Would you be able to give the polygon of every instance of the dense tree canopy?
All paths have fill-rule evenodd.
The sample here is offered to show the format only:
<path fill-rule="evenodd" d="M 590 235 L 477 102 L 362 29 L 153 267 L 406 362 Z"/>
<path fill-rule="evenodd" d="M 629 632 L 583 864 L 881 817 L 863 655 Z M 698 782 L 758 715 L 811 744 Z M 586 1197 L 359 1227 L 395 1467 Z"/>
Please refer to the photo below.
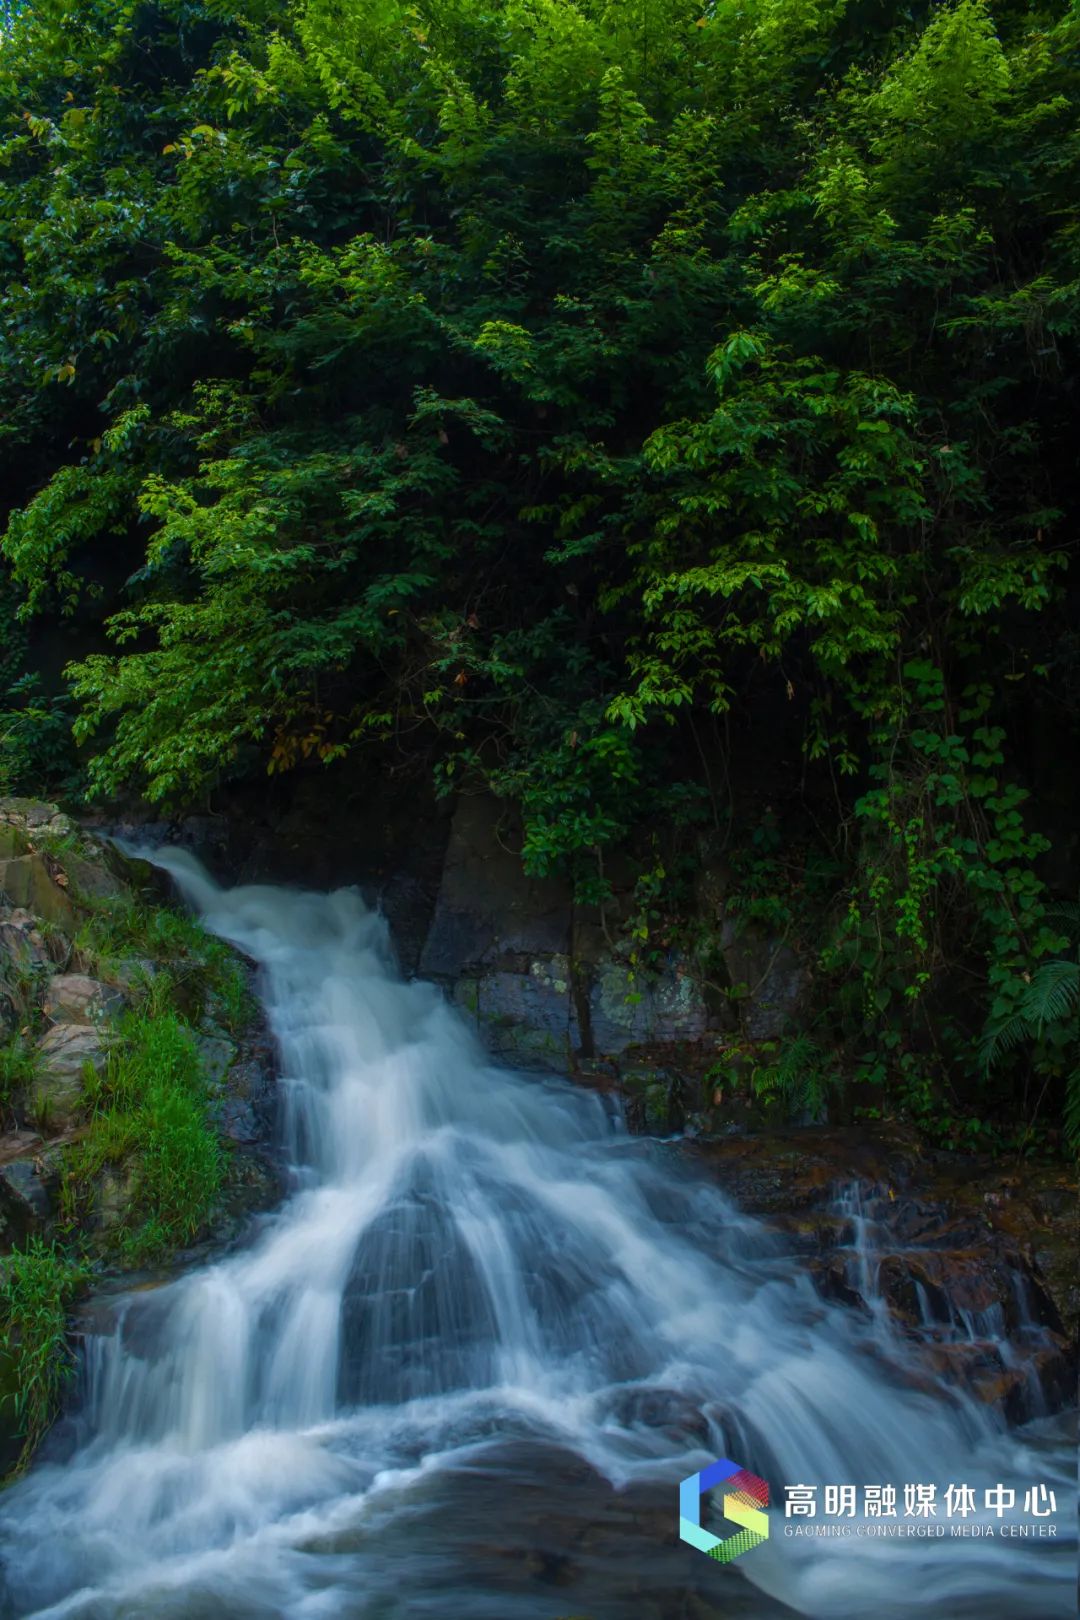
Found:
<path fill-rule="evenodd" d="M 1080 301 L 1080 12 L 1059 0 L 897 4 L 895 0 L 417 0 L 44 0 L 11 15 L 0 43 L 0 378 L 7 471 L 6 588 L 26 613 L 105 623 L 109 641 L 69 671 L 90 789 L 180 803 L 227 779 L 351 756 L 420 754 L 446 786 L 483 781 L 520 806 L 530 869 L 569 868 L 584 899 L 604 897 L 606 851 L 638 850 L 651 822 L 691 829 L 722 817 L 728 720 L 759 728 L 762 761 L 792 734 L 805 754 L 796 841 L 815 848 L 823 1039 L 848 1041 L 858 1073 L 903 1070 L 911 1107 L 938 1110 L 942 1075 L 1030 1062 L 1056 1087 L 1063 1074 L 1072 965 L 1067 914 L 1048 909 L 1040 836 L 1021 807 L 1032 766 L 1031 715 L 1052 714 L 1056 748 L 1076 745 L 1078 643 L 1067 566 L 1076 541 L 1074 388 Z M 55 747 L 56 705 L 9 669 L 8 753 L 32 773 L 35 735 Z M 930 1038 L 917 1011 L 947 966 L 979 1013 Z M 748 910 L 778 905 L 770 830 L 758 828 L 743 866 Z M 1045 968 L 1058 972 L 1052 1003 L 1031 999 Z"/>

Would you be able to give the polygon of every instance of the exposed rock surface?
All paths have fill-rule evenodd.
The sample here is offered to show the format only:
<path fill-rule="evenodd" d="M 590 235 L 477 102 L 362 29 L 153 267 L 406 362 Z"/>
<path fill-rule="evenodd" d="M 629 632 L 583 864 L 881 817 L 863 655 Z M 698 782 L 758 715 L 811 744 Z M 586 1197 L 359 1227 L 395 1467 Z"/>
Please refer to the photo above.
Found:
<path fill-rule="evenodd" d="M 430 926 L 419 961 L 419 972 L 441 983 L 496 1056 L 514 1065 L 547 1067 L 623 1091 L 634 1126 L 660 1132 L 687 1129 L 708 1133 L 733 1123 L 762 1123 L 762 1113 L 717 1084 L 716 1073 L 736 1062 L 751 1066 L 757 1049 L 793 1028 L 809 983 L 808 970 L 787 941 L 725 909 L 731 877 L 718 867 L 703 869 L 697 887 L 698 919 L 713 956 L 708 975 L 695 955 L 652 928 L 643 944 L 632 870 L 609 871 L 615 897 L 602 909 L 576 902 L 570 883 L 560 878 L 529 878 L 522 869 L 519 831 L 502 802 L 480 795 L 460 798 L 455 809 Z"/>
<path fill-rule="evenodd" d="M 55 1196 L 58 1179 L 56 1162 L 38 1151 L 9 1159 L 0 1166 L 0 1237 L 6 1232 L 10 1237 L 19 1238 L 28 1235 L 49 1221 L 55 1212 Z"/>
<path fill-rule="evenodd" d="M 42 1002 L 42 1009 L 46 1017 L 56 1023 L 95 1025 L 118 1014 L 124 1007 L 124 998 L 117 988 L 84 974 L 58 974 L 50 980 Z"/>
<path fill-rule="evenodd" d="M 33 913 L 40 922 L 69 934 L 75 931 L 77 921 L 75 910 L 62 885 L 57 885 L 44 854 L 34 852 L 0 862 L 0 888 L 10 905 Z"/>
<path fill-rule="evenodd" d="M 569 883 L 560 878 L 529 878 L 522 869 L 515 830 L 500 802 L 488 796 L 462 797 L 455 811 L 431 926 L 418 964 L 421 973 L 443 983 L 495 1053 L 507 1060 L 567 1070 L 582 1062 L 613 1059 L 641 1042 L 696 1040 L 717 1025 L 689 962 L 673 951 L 645 970 L 634 963 L 631 941 L 621 929 L 617 906 L 610 917 L 576 903 Z"/>
<path fill-rule="evenodd" d="M 82 1023 L 57 1023 L 38 1041 L 36 1074 L 28 1093 L 29 1113 L 44 1128 L 54 1132 L 68 1128 L 85 1109 L 84 1089 L 88 1069 L 103 1074 L 106 1063 L 105 1043 L 99 1031 Z"/>

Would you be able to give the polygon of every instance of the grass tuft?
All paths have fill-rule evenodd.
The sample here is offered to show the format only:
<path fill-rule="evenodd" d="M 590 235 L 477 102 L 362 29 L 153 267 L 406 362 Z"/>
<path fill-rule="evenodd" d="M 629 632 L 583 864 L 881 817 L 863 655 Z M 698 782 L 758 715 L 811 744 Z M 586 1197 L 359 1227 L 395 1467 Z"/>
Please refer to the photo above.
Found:
<path fill-rule="evenodd" d="M 87 1096 L 92 1112 L 86 1136 L 68 1155 L 60 1203 L 66 1221 L 74 1227 L 92 1215 L 93 1193 L 103 1170 L 122 1167 L 130 1182 L 112 1240 L 124 1262 L 137 1264 L 157 1259 L 196 1236 L 220 1189 L 224 1167 L 224 1151 L 209 1122 L 206 1079 L 193 1032 L 174 1011 L 141 1009 L 121 1018 L 104 1075 L 87 1078 Z"/>
<path fill-rule="evenodd" d="M 167 972 L 173 998 L 178 1000 L 193 1021 L 209 1015 L 236 1035 L 251 1023 L 256 1008 L 243 967 L 229 947 L 205 931 L 195 918 L 167 907 L 148 905 L 127 894 L 92 900 L 90 913 L 76 940 L 76 945 L 96 962 L 107 977 L 109 965 L 130 964 L 132 958 L 147 960 L 154 971 L 143 976 L 143 993 L 161 972 Z"/>
<path fill-rule="evenodd" d="M 0 1280 L 0 1361 L 4 1364 L 0 1403 L 11 1407 L 24 1446 L 18 1467 L 22 1467 L 57 1414 L 60 1398 L 74 1363 L 66 1338 L 67 1309 L 74 1294 L 84 1280 L 84 1270 L 56 1247 L 35 1236 L 22 1248 L 5 1255 Z"/>

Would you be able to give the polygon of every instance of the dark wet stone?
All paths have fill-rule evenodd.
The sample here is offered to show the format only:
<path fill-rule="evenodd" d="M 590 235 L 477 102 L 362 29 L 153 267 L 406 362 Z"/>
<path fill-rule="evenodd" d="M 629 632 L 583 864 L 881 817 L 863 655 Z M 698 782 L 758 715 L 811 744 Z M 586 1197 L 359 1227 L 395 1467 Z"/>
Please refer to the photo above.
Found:
<path fill-rule="evenodd" d="M 0 1166 L 0 1213 L 11 1235 L 21 1239 L 33 1233 L 49 1222 L 54 1211 L 58 1179 L 55 1168 L 39 1156 L 12 1159 Z"/>

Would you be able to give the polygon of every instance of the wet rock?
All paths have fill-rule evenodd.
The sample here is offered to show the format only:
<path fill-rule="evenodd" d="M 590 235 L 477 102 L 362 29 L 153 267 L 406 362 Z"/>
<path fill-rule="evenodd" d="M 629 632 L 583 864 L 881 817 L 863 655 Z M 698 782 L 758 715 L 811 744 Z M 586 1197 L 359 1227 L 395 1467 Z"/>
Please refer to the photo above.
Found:
<path fill-rule="evenodd" d="M 659 972 L 636 973 L 625 958 L 615 953 L 603 957 L 595 967 L 589 999 L 589 1017 L 593 1049 L 598 1053 L 620 1053 L 628 1047 L 646 1040 L 692 1040 L 705 1035 L 710 1020 L 702 993 L 684 962 L 672 953 Z"/>
<path fill-rule="evenodd" d="M 660 1430 L 672 1438 L 691 1438 L 704 1443 L 709 1437 L 709 1422 L 697 1405 L 676 1391 L 652 1388 L 622 1390 L 614 1396 L 607 1414 L 611 1421 L 623 1427 L 638 1427 Z"/>
<path fill-rule="evenodd" d="M 523 971 L 497 970 L 459 980 L 454 989 L 454 1001 L 481 1030 L 491 1051 L 505 1061 L 525 1066 L 536 1065 L 564 1071 L 571 1064 L 580 1036 L 569 990 L 569 967 L 566 957 L 556 957 L 523 965 Z"/>
<path fill-rule="evenodd" d="M 44 998 L 43 1011 L 55 1023 L 97 1025 L 104 1019 L 117 1016 L 124 1008 L 124 997 L 116 988 L 83 974 L 59 974 L 50 981 Z"/>
<path fill-rule="evenodd" d="M 231 1155 L 222 1194 L 208 1221 L 207 1251 L 211 1253 L 250 1234 L 252 1218 L 271 1210 L 280 1201 L 284 1188 L 283 1178 L 278 1167 L 261 1155 L 246 1150 L 246 1144 L 240 1143 L 240 1150 Z"/>
<path fill-rule="evenodd" d="M 0 1166 L 0 1216 L 11 1237 L 20 1240 L 32 1234 L 51 1219 L 58 1182 L 56 1167 L 39 1156 L 10 1159 Z"/>
<path fill-rule="evenodd" d="M 278 1094 L 272 1047 L 261 1028 L 245 1038 L 240 1048 L 240 1055 L 229 1069 L 227 1077 L 227 1097 L 250 1108 L 258 1126 L 260 1145 L 268 1148 L 273 1139 L 277 1116 Z"/>
<path fill-rule="evenodd" d="M 38 1069 L 30 1089 L 29 1103 L 34 1119 L 51 1133 L 65 1129 L 80 1115 L 84 1107 L 84 1082 L 88 1067 L 103 1074 L 106 1061 L 105 1048 L 99 1032 L 83 1024 L 58 1023 L 37 1043 Z"/>
<path fill-rule="evenodd" d="M 225 1038 L 203 1034 L 196 1036 L 195 1044 L 206 1075 L 211 1086 L 220 1086 L 238 1055 L 238 1050 L 234 1043 Z"/>
<path fill-rule="evenodd" d="M 834 1255 L 822 1262 L 812 1262 L 810 1267 L 817 1289 L 825 1299 L 854 1308 L 866 1308 L 867 1304 L 852 1276 L 852 1269 L 844 1256 Z"/>
<path fill-rule="evenodd" d="M 1061 1167 L 1031 1165 L 1006 1174 L 999 1161 L 936 1151 L 908 1128 L 884 1126 L 764 1132 L 736 1139 L 675 1143 L 671 1148 L 706 1166 L 743 1209 L 763 1217 L 792 1253 L 801 1255 L 822 1297 L 870 1313 L 881 1311 L 912 1355 L 903 1376 L 961 1383 L 981 1399 L 999 1402 L 1012 1419 L 1028 1418 L 1071 1401 L 1076 1379 L 1075 1258 L 1075 1189 Z M 1043 1254 L 1054 1256 L 1048 1271 Z"/>
<path fill-rule="evenodd" d="M 262 1127 L 251 1104 L 239 1098 L 226 1098 L 212 1109 L 212 1120 L 219 1133 L 241 1145 L 252 1145 L 258 1143 L 262 1136 Z"/>

